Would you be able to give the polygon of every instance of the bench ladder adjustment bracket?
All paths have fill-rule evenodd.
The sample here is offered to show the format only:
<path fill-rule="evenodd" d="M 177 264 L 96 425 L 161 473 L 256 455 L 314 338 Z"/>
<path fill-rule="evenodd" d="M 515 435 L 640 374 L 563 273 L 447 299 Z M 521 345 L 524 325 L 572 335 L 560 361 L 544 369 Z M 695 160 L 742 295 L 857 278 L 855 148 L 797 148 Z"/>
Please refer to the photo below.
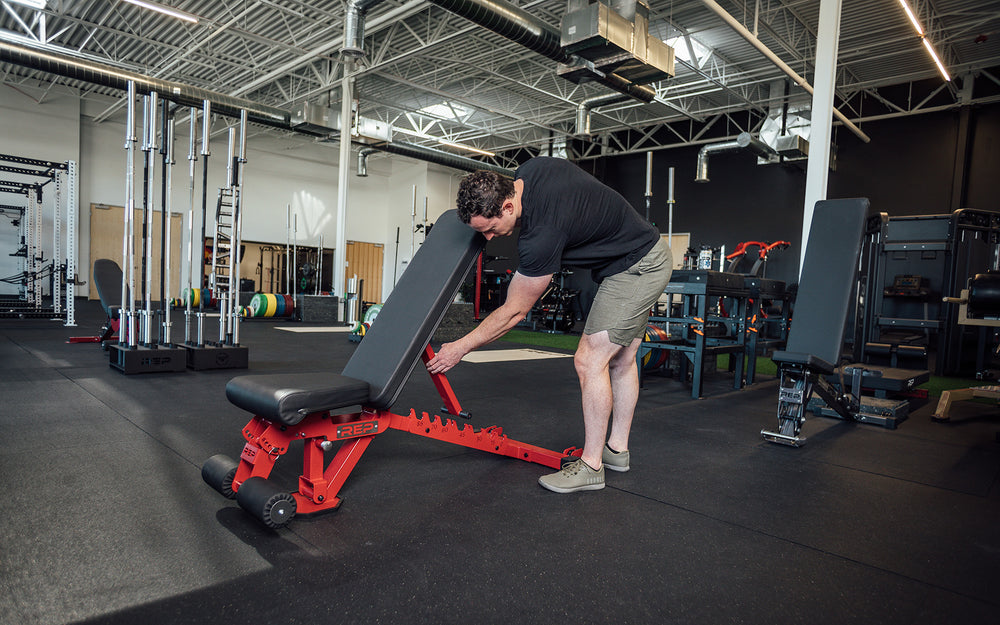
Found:
<path fill-rule="evenodd" d="M 777 416 L 778 420 L 778 431 L 761 430 L 761 436 L 767 441 L 795 447 L 803 445 L 806 441 L 806 437 L 798 437 L 805 420 L 805 408 L 816 380 L 816 376 L 800 365 L 782 366 L 780 373 L 780 380 Z"/>

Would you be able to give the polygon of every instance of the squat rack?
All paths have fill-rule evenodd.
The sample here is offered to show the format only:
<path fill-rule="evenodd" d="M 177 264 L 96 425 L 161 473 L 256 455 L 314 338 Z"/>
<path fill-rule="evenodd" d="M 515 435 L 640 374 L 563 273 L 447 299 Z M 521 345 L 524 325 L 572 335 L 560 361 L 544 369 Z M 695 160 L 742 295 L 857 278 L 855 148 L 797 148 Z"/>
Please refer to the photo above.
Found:
<path fill-rule="evenodd" d="M 24 207 L 5 205 L 0 206 L 4 212 L 19 212 L 19 248 L 14 255 L 20 257 L 21 271 L 18 301 L 14 307 L 6 306 L 9 315 L 37 317 L 51 315 L 55 318 L 65 319 L 65 326 L 75 326 L 75 301 L 77 242 L 76 238 L 78 203 L 76 163 L 71 160 L 61 163 L 0 153 L 0 171 L 33 178 L 44 178 L 43 182 L 31 182 L 0 180 L 0 192 L 25 195 L 28 201 Z M 49 183 L 54 183 L 53 242 L 50 275 L 52 279 L 52 305 L 49 309 L 42 306 L 43 280 L 46 276 L 44 252 L 41 248 L 42 230 L 42 189 Z M 60 211 L 65 195 L 65 250 L 62 243 L 63 217 Z M 61 300 L 65 294 L 65 307 Z"/>

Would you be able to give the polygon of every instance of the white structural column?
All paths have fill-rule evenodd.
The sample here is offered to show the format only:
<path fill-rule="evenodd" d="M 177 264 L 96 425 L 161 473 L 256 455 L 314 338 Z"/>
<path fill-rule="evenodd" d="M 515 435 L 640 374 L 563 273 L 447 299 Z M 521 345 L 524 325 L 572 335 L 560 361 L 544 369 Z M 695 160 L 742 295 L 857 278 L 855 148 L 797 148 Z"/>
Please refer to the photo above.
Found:
<path fill-rule="evenodd" d="M 334 294 L 342 299 L 346 297 L 345 283 L 346 261 L 346 227 L 348 204 L 348 191 L 350 168 L 351 142 L 352 100 L 353 99 L 351 74 L 355 65 L 352 60 L 345 58 L 343 62 L 342 101 L 340 120 L 340 145 L 338 169 L 338 203 L 336 217 L 336 232 L 333 273 Z"/>
<path fill-rule="evenodd" d="M 835 81 L 840 32 L 841 0 L 821 0 L 819 17 L 815 64 L 816 72 L 813 82 L 812 116 L 809 140 L 809 151 L 806 180 L 800 259 L 800 273 L 804 260 L 815 203 L 826 198 L 829 170 Z"/>

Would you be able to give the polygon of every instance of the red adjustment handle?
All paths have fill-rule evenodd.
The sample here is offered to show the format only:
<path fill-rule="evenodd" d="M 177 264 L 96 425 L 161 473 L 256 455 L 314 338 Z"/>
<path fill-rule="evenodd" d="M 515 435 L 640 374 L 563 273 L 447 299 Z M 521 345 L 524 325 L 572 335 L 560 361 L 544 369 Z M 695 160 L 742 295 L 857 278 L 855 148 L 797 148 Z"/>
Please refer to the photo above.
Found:
<path fill-rule="evenodd" d="M 759 254 L 762 259 L 766 257 L 767 253 L 776 248 L 781 249 L 786 248 L 790 246 L 790 242 L 786 241 L 777 241 L 765 246 L 762 244 Z"/>
<path fill-rule="evenodd" d="M 458 399 L 444 374 L 440 373 L 429 373 L 436 388 L 444 403 L 444 409 L 448 414 L 465 418 L 469 418 L 469 414 L 462 410 Z M 429 343 L 425 348 L 424 352 L 421 357 L 424 364 L 434 357 L 435 353 Z"/>

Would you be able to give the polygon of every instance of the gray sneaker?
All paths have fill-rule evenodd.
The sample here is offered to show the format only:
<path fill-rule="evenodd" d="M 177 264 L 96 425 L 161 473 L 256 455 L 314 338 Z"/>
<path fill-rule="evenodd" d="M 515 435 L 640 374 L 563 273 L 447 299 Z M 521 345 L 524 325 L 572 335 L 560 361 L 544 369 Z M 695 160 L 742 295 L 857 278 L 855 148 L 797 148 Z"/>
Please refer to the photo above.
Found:
<path fill-rule="evenodd" d="M 539 484 L 546 489 L 559 493 L 569 493 L 584 490 L 597 490 L 605 488 L 604 467 L 595 471 L 580 458 L 567 464 L 558 472 L 540 477 Z"/>
<path fill-rule="evenodd" d="M 620 452 L 615 452 L 607 444 L 602 453 L 602 463 L 610 470 L 621 472 L 627 472 L 630 468 L 630 455 L 628 450 Z"/>

